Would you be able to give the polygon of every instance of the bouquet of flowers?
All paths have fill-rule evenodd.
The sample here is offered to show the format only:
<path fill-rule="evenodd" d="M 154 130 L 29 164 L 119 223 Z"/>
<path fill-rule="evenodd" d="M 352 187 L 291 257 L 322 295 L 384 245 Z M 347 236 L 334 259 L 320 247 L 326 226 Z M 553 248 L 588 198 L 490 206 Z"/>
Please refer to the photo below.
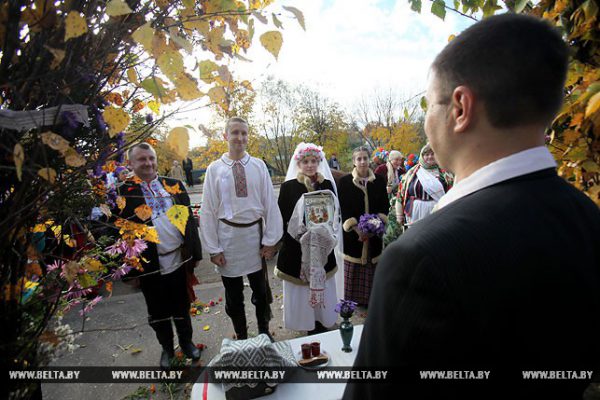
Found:
<path fill-rule="evenodd" d="M 377 164 L 382 164 L 388 161 L 389 152 L 382 147 L 379 147 L 374 151 L 373 156 L 373 161 Z"/>
<path fill-rule="evenodd" d="M 343 318 L 350 318 L 355 310 L 357 306 L 357 303 L 353 301 L 348 300 L 340 299 L 340 302 L 336 304 L 335 311 L 336 312 L 340 314 Z"/>
<path fill-rule="evenodd" d="M 375 214 L 364 214 L 359 218 L 358 228 L 362 233 L 375 235 L 381 237 L 385 232 L 385 224 L 379 216 Z"/>

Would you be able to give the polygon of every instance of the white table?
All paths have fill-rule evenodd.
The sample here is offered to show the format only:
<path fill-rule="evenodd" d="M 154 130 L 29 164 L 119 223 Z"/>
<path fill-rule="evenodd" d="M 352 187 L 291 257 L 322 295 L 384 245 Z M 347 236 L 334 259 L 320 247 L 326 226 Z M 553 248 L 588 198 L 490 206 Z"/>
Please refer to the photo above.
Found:
<path fill-rule="evenodd" d="M 320 341 L 321 345 L 321 349 L 330 354 L 331 360 L 329 366 L 342 366 L 349 367 L 353 365 L 356 356 L 362 333 L 363 325 L 355 325 L 351 346 L 353 351 L 349 353 L 341 352 L 342 342 L 339 330 L 334 330 L 315 335 L 301 337 L 289 340 L 292 349 L 295 353 L 299 351 L 302 343 L 314 341 Z M 278 385 L 274 393 L 261 397 L 261 399 L 270 400 L 280 400 L 299 399 L 303 400 L 312 399 L 326 400 L 331 399 L 341 399 L 346 385 L 345 383 L 284 383 Z M 204 378 L 203 374 L 193 386 L 191 400 L 203 400 L 203 396 L 206 388 L 206 399 L 213 400 L 225 400 L 225 395 L 221 384 L 207 383 L 203 383 Z"/>

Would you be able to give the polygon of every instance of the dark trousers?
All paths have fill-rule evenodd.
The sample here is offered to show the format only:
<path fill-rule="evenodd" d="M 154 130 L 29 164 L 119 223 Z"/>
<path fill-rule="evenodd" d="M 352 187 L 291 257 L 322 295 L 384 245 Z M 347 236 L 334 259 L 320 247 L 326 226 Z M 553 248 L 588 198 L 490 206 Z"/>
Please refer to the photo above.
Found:
<path fill-rule="evenodd" d="M 187 290 L 185 267 L 182 266 L 172 273 L 165 275 L 157 273 L 140 277 L 140 286 L 145 299 L 148 312 L 148 318 L 150 326 L 155 330 L 159 342 L 164 348 L 171 349 L 173 346 L 173 333 L 171 319 L 175 324 L 180 345 L 184 342 L 191 341 L 193 332 L 189 313 L 190 301 Z"/>
<path fill-rule="evenodd" d="M 243 289 L 243 277 L 238 277 L 232 278 L 221 276 L 225 288 L 226 306 L 225 305 L 226 312 L 232 320 L 236 334 L 239 340 L 247 338 L 247 329 Z M 264 278 L 263 271 L 261 270 L 247 275 L 252 291 L 252 302 L 255 306 L 255 310 L 258 326 L 259 333 L 266 333 L 268 330 L 270 307 L 267 301 L 266 282 Z"/>
<path fill-rule="evenodd" d="M 193 180 L 192 171 L 190 170 L 185 170 L 185 172 L 186 182 L 188 186 L 193 187 Z"/>

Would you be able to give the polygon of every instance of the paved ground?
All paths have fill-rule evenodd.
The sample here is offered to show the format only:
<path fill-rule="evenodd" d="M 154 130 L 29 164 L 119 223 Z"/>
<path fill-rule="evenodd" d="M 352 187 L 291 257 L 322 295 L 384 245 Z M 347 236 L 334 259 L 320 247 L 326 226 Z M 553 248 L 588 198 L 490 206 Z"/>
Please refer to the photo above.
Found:
<path fill-rule="evenodd" d="M 52 366 L 138 366 L 151 367 L 159 365 L 160 347 L 151 328 L 147 325 L 147 315 L 143 296 L 139 290 L 122 283 L 115 283 L 112 297 L 99 303 L 84 322 L 75 309 L 65 316 L 64 322 L 69 323 L 74 330 L 85 331 L 76 342 L 82 346 L 71 354 L 67 354 L 55 362 Z M 224 310 L 224 302 L 219 302 L 220 298 L 224 299 L 224 291 L 219 275 L 209 261 L 206 253 L 203 261 L 195 272 L 201 284 L 194 288 L 200 302 L 208 304 L 212 301 L 216 304 L 209 308 L 209 312 L 204 312 L 192 318 L 194 332 L 193 341 L 207 345 L 202 354 L 201 362 L 206 365 L 218 352 L 223 338 L 232 336 L 233 328 L 229 319 Z M 43 384 L 44 399 L 76 400 L 95 399 L 121 399 L 136 392 L 142 396 L 134 398 L 148 398 L 147 391 L 150 384 Z M 282 327 L 282 288 L 281 281 L 272 275 L 275 261 L 268 262 L 270 273 L 270 282 L 274 297 L 272 308 L 274 317 L 271 323 L 271 331 L 277 341 L 305 335 L 305 332 L 290 331 Z M 160 392 L 161 386 L 156 384 L 158 391 L 150 397 L 155 399 L 188 398 L 191 385 L 180 385 L 176 387 L 177 393 Z M 254 308 L 249 301 L 251 292 L 248 286 L 245 291 L 250 336 L 257 333 L 256 321 L 254 315 Z M 355 324 L 363 323 L 367 312 L 360 308 L 353 318 Z M 195 187 L 191 194 L 192 202 L 200 202 L 199 188 Z"/>

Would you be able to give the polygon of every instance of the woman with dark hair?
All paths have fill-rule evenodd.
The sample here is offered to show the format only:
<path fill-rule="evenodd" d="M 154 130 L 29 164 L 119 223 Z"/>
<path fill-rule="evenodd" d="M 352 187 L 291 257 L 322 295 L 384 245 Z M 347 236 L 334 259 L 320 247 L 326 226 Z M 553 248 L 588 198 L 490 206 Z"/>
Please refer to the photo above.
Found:
<path fill-rule="evenodd" d="M 343 236 L 345 284 L 345 299 L 354 301 L 361 305 L 368 305 L 376 264 L 382 251 L 383 245 L 381 237 L 375 236 L 360 229 L 360 217 L 365 214 L 376 214 L 383 223 L 387 223 L 387 215 L 389 207 L 385 178 L 375 174 L 369 167 L 369 150 L 362 146 L 353 150 L 352 160 L 354 165 L 352 173 L 341 178 L 338 187 L 344 232 Z"/>
<path fill-rule="evenodd" d="M 403 176 L 396 204 L 396 218 L 399 224 L 407 223 L 405 224 L 410 225 L 425 217 L 431 213 L 435 205 L 444 194 L 451 188 L 453 181 L 452 175 L 439 168 L 435 155 L 430 145 L 426 144 L 421 150 L 417 166 L 412 168 Z"/>

